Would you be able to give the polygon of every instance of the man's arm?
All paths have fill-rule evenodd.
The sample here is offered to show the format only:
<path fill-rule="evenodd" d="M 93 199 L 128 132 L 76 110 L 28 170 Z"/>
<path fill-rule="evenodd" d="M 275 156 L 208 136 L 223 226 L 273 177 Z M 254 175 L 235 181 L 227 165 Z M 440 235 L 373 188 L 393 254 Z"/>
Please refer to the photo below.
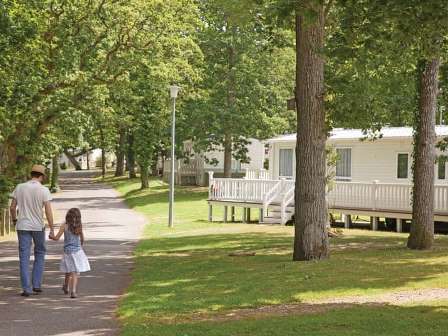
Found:
<path fill-rule="evenodd" d="M 10 211 L 11 219 L 14 224 L 16 224 L 17 220 L 17 203 L 16 199 L 13 199 L 10 206 Z"/>
<path fill-rule="evenodd" d="M 46 201 L 48 202 L 44 202 L 45 212 L 49 227 L 50 227 L 51 232 L 55 233 L 54 232 L 54 227 L 53 214 L 51 205 L 50 201 Z"/>

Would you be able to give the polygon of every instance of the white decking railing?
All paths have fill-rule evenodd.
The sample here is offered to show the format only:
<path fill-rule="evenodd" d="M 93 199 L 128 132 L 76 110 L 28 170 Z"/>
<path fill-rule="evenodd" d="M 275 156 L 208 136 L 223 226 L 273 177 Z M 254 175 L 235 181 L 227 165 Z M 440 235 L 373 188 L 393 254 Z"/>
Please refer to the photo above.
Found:
<path fill-rule="evenodd" d="M 383 212 L 396 212 L 409 213 L 413 210 L 411 204 L 412 198 L 412 185 L 406 184 L 380 183 L 376 181 L 370 182 L 345 182 L 337 181 L 327 196 L 328 205 L 330 209 L 342 209 L 363 210 Z M 288 180 L 233 179 L 220 178 L 215 180 L 211 174 L 210 194 L 208 199 L 218 201 L 252 202 L 262 204 L 265 212 L 271 204 L 281 205 L 282 216 L 285 216 L 286 208 L 294 202 L 294 181 Z M 448 216 L 448 185 L 436 185 L 434 207 L 435 213 Z"/>
<path fill-rule="evenodd" d="M 287 210 L 286 212 L 287 207 L 291 205 L 294 201 L 295 195 L 295 186 L 293 183 L 289 188 L 289 189 L 284 195 L 282 199 L 281 206 L 281 223 L 284 224 L 290 219 L 287 216 Z"/>
<path fill-rule="evenodd" d="M 264 169 L 246 169 L 245 179 L 253 179 L 268 180 L 272 180 L 272 177 L 269 171 Z"/>
<path fill-rule="evenodd" d="M 274 203 L 280 207 L 282 224 L 287 221 L 286 210 L 287 206 L 293 202 L 294 198 L 294 181 L 290 180 L 268 180 L 252 179 L 214 178 L 211 171 L 210 174 L 209 200 L 225 201 L 242 202 L 246 202 L 262 204 L 264 213 L 266 213 L 270 205 Z"/>
<path fill-rule="evenodd" d="M 209 200 L 217 200 L 241 202 L 263 203 L 264 195 L 270 191 L 278 182 L 273 180 L 254 180 L 244 179 L 222 178 L 214 179 L 212 178 L 209 189 Z"/>
<path fill-rule="evenodd" d="M 448 212 L 448 186 L 442 185 L 436 185 L 435 188 L 434 210 L 437 213 L 441 213 Z"/>
<path fill-rule="evenodd" d="M 263 197 L 263 211 L 266 212 L 270 204 L 277 198 L 280 193 L 282 189 L 282 186 L 283 180 L 276 181 L 276 184 L 269 190 L 267 192 Z"/>
<path fill-rule="evenodd" d="M 285 205 L 285 207 L 282 206 L 283 204 L 290 195 L 291 190 L 293 194 L 295 181 L 282 179 L 277 182 L 277 183 L 265 196 L 263 200 L 263 208 L 266 213 L 269 206 L 274 203 L 281 206 L 283 214 L 283 208 L 285 208 L 289 203 Z"/>
<path fill-rule="evenodd" d="M 333 190 L 327 196 L 328 203 L 330 208 L 345 208 L 375 210 L 402 211 L 407 212 L 411 211 L 411 200 L 412 186 L 407 184 L 379 183 L 375 181 L 369 183 L 347 182 L 337 182 Z M 447 190 L 448 186 L 443 188 Z"/>

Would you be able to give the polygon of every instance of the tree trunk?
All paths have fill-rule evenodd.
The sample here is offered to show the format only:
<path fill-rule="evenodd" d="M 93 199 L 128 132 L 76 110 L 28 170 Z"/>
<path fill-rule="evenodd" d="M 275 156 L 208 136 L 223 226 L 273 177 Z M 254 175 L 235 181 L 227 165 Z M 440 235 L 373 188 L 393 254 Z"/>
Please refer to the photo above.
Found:
<path fill-rule="evenodd" d="M 162 167 L 161 176 L 164 177 L 165 167 L 166 156 L 164 153 L 162 156 Z"/>
<path fill-rule="evenodd" d="M 104 131 L 103 133 L 103 129 L 100 125 L 100 134 L 101 152 L 101 163 L 102 177 L 104 180 L 106 173 L 106 154 L 104 146 L 105 142 Z"/>
<path fill-rule="evenodd" d="M 225 135 L 224 144 L 224 177 L 227 178 L 231 178 L 232 176 L 232 165 L 231 167 L 232 161 L 232 143 L 231 136 L 229 135 Z"/>
<path fill-rule="evenodd" d="M 17 150 L 15 145 L 8 143 L 4 143 L 2 150 L 3 150 L 2 156 L 3 156 L 2 166 L 2 170 L 7 177 L 11 179 L 13 179 L 17 177 L 18 176 L 18 172 L 16 171 L 17 165 Z"/>
<path fill-rule="evenodd" d="M 315 22 L 305 23 L 304 17 L 296 13 L 296 89 L 297 128 L 296 167 L 295 200 L 295 235 L 293 260 L 310 260 L 327 258 L 329 254 L 328 234 L 326 229 L 327 213 L 325 194 L 326 164 L 325 146 L 327 134 L 326 129 L 324 103 L 324 60 L 321 54 L 324 44 L 324 9 L 322 5 L 316 5 L 315 9 L 317 16 Z"/>
<path fill-rule="evenodd" d="M 155 177 L 158 176 L 159 176 L 157 165 L 157 162 L 153 163 L 150 167 L 151 175 Z"/>
<path fill-rule="evenodd" d="M 236 75 L 235 70 L 236 56 L 236 50 L 232 42 L 227 46 L 228 66 L 227 95 L 227 107 L 229 111 L 230 116 L 235 113 L 236 97 L 235 86 L 236 88 Z M 228 133 L 224 135 L 224 178 L 232 178 L 232 136 Z M 227 22 L 227 26 L 234 36 L 238 35 L 237 34 L 237 30 L 235 26 L 233 26 Z"/>
<path fill-rule="evenodd" d="M 159 175 L 158 170 L 158 166 L 159 152 L 155 152 L 157 153 L 153 155 L 153 159 L 152 159 L 150 167 L 151 175 L 153 176 L 157 176 Z"/>
<path fill-rule="evenodd" d="M 434 208 L 434 179 L 435 147 L 436 140 L 435 127 L 438 87 L 438 75 L 440 62 L 438 58 L 429 61 L 425 61 L 421 68 L 418 67 L 420 71 L 419 78 L 419 108 L 415 123 L 416 130 L 414 138 L 414 154 L 413 177 L 414 182 L 413 191 L 412 223 L 407 245 L 410 249 L 431 249 L 434 237 L 434 220 L 433 216 Z"/>
<path fill-rule="evenodd" d="M 149 173 L 148 175 L 149 167 L 146 165 L 144 165 L 140 164 L 140 168 L 141 172 L 140 171 L 141 185 L 141 189 L 145 189 L 149 188 Z"/>
<path fill-rule="evenodd" d="M 87 150 L 86 155 L 87 166 L 87 170 L 90 170 L 90 150 Z"/>
<path fill-rule="evenodd" d="M 135 165 L 135 155 L 133 146 L 134 138 L 132 134 L 129 134 L 128 137 L 128 145 L 127 158 L 127 162 L 129 173 L 129 178 L 136 178 Z"/>
<path fill-rule="evenodd" d="M 52 169 L 50 185 L 50 189 L 52 192 L 56 192 L 59 188 L 58 182 L 59 174 L 59 161 L 58 163 L 59 153 L 52 158 Z"/>
<path fill-rule="evenodd" d="M 74 156 L 66 149 L 64 149 L 64 153 L 69 160 L 73 165 L 75 168 L 75 170 L 82 170 L 82 168 L 81 166 Z"/>
<path fill-rule="evenodd" d="M 2 168 L 4 176 L 11 180 L 16 182 L 25 181 L 29 178 L 30 170 L 33 163 L 29 155 L 19 155 L 16 144 L 9 142 L 5 142 L 4 147 L 4 158 L 5 162 L 2 163 Z"/>
<path fill-rule="evenodd" d="M 126 137 L 125 133 L 122 129 L 120 132 L 119 138 L 119 142 L 117 146 L 116 153 L 117 159 L 117 163 L 116 167 L 115 174 L 116 177 L 123 176 L 124 174 L 124 167 L 125 151 L 125 147 Z"/>
<path fill-rule="evenodd" d="M 104 148 L 101 148 L 101 163 L 102 173 L 102 177 L 104 180 L 106 173 L 106 152 Z"/>
<path fill-rule="evenodd" d="M 6 148 L 5 144 L 0 144 L 0 175 L 3 175 L 5 171 L 6 167 L 7 156 L 6 153 Z"/>

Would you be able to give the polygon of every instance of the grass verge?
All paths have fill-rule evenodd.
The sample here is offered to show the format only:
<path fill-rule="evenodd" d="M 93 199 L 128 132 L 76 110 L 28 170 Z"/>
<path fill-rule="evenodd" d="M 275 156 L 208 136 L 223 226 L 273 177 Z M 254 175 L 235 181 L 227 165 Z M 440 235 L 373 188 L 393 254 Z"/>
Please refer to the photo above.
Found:
<path fill-rule="evenodd" d="M 442 335 L 447 326 L 441 317 L 446 313 L 446 302 L 440 302 L 436 305 L 395 306 L 363 304 L 326 309 L 317 314 L 295 314 L 283 316 L 256 316 L 239 320 L 232 318 L 239 310 L 291 303 L 314 303 L 321 300 L 350 296 L 371 296 L 404 290 L 435 288 L 448 288 L 448 237 L 438 236 L 433 251 L 411 251 L 405 248 L 406 234 L 354 230 L 344 231 L 344 235 L 331 241 L 332 258 L 323 262 L 291 262 L 293 235 L 291 227 L 235 223 L 207 223 L 206 188 L 178 187 L 176 193 L 175 226 L 172 230 L 167 227 L 167 185 L 158 180 L 151 180 L 150 190 L 139 190 L 139 180 L 109 179 L 110 183 L 123 195 L 130 206 L 148 217 L 150 222 L 136 251 L 136 268 L 133 274 L 133 282 L 119 308 L 124 335 L 294 335 L 298 333 L 306 335 L 413 335 L 412 330 L 423 327 L 427 335 Z M 236 251 L 255 251 L 255 257 L 229 257 L 229 253 Z M 224 316 L 231 311 L 229 318 L 212 320 L 214 316 Z M 198 320 L 195 316 L 209 316 L 208 321 Z M 217 208 L 214 214 L 219 218 L 221 212 Z"/>

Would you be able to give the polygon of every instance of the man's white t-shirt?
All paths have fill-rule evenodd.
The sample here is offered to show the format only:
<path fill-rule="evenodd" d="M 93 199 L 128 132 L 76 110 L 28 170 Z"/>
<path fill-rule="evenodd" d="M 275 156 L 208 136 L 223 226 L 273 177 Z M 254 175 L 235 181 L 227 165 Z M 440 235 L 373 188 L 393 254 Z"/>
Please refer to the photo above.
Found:
<path fill-rule="evenodd" d="M 43 218 L 43 211 L 44 203 L 52 200 L 51 194 L 48 188 L 44 186 L 43 187 L 39 181 L 32 180 L 18 185 L 12 193 L 12 197 L 17 201 L 18 211 L 16 230 L 35 231 L 42 231 L 45 225 Z"/>

